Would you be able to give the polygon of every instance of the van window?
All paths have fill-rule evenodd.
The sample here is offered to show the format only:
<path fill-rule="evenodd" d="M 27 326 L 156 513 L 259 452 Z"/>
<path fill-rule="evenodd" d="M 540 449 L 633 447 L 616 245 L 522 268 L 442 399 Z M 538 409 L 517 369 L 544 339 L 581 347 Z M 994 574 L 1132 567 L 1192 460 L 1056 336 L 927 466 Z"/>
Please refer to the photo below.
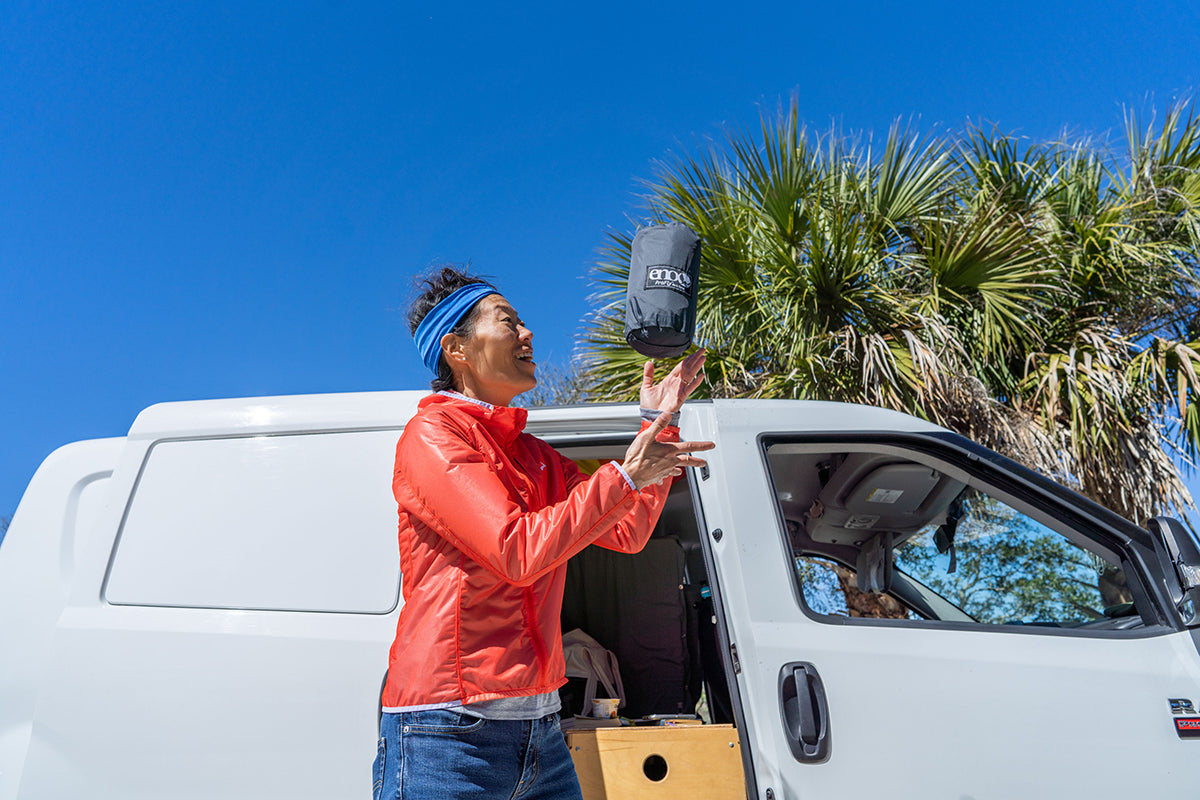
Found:
<path fill-rule="evenodd" d="M 160 442 L 151 447 L 127 510 L 105 588 L 105 599 L 113 604 L 385 614 L 395 607 L 398 597 L 397 512 L 390 485 L 398 431 L 378 431 L 267 436 Z"/>
<path fill-rule="evenodd" d="M 970 491 L 971 499 L 963 502 L 952 552 L 945 542 L 939 547 L 938 526 L 928 525 L 895 549 L 895 568 L 938 593 L 979 622 L 991 624 L 1031 624 L 1070 627 L 1123 617 L 1133 613 L 1132 598 L 1122 567 L 1097 551 L 1084 548 L 1030 517 L 983 493 Z"/>
<path fill-rule="evenodd" d="M 768 463 L 794 564 L 798 599 L 815 616 L 965 623 L 986 626 L 1026 626 L 1085 632 L 1143 626 L 1119 555 L 1084 532 L 1068 529 L 1034 508 L 1019 507 L 988 493 L 960 471 L 940 468 L 928 455 L 906 457 L 894 448 L 881 452 L 829 452 L 812 445 L 773 445 L 768 451 Z"/>

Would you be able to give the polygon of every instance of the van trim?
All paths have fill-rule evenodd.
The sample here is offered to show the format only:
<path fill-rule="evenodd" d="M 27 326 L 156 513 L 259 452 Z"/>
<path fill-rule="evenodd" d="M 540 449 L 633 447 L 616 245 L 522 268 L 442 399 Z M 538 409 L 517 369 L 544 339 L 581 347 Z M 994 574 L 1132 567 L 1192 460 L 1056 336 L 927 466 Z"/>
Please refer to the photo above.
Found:
<path fill-rule="evenodd" d="M 735 717 L 735 728 L 742 732 L 740 752 L 748 798 L 759 797 L 752 750 L 753 745 L 737 678 L 733 661 L 734 645 L 730 637 L 727 625 L 722 592 L 708 527 L 700 498 L 696 468 L 687 468 L 686 474 L 706 567 L 716 620 L 718 649 Z"/>

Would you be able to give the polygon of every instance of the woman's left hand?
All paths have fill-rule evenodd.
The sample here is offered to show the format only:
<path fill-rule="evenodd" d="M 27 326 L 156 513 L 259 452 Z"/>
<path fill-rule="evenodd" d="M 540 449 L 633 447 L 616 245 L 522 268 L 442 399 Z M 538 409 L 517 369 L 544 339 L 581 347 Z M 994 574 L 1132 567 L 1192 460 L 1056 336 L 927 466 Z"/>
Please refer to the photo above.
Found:
<path fill-rule="evenodd" d="M 703 382 L 704 376 L 702 370 L 705 358 L 705 351 L 700 349 L 690 355 L 681 362 L 658 384 L 654 385 L 654 363 L 651 359 L 645 363 L 643 380 L 640 390 L 640 405 L 644 408 L 674 413 L 679 410 L 684 401 Z"/>

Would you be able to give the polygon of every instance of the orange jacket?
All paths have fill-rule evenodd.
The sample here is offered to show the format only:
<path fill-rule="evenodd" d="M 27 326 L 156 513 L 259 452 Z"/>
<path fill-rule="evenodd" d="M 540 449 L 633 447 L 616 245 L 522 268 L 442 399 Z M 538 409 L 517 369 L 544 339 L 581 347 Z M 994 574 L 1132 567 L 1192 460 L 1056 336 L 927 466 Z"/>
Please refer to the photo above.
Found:
<path fill-rule="evenodd" d="M 650 536 L 665 502 L 670 481 L 635 492 L 615 465 L 605 464 L 590 479 L 543 441 L 523 432 L 527 414 L 523 408 L 483 406 L 440 393 L 424 398 L 398 441 L 393 488 L 399 507 L 399 542 L 404 602 L 391 651 L 384 709 L 446 706 L 506 697 L 529 696 L 553 690 L 565 683 L 560 620 L 566 560 L 591 544 L 625 552 L 638 552 Z M 677 438 L 678 430 L 671 427 L 661 438 Z"/>

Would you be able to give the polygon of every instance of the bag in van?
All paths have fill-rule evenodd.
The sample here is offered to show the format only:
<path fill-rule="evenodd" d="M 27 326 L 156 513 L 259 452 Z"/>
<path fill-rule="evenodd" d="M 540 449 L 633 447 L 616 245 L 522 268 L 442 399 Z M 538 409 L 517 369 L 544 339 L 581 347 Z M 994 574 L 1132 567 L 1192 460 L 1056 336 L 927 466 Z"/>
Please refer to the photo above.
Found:
<path fill-rule="evenodd" d="M 599 683 L 607 693 L 607 697 L 618 699 L 618 709 L 625 706 L 625 693 L 616 656 L 584 631 L 577 628 L 563 634 L 563 644 L 567 678 L 585 679 L 586 683 L 581 708 L 583 714 L 590 713 Z M 575 708 L 565 709 L 579 713 Z"/>

